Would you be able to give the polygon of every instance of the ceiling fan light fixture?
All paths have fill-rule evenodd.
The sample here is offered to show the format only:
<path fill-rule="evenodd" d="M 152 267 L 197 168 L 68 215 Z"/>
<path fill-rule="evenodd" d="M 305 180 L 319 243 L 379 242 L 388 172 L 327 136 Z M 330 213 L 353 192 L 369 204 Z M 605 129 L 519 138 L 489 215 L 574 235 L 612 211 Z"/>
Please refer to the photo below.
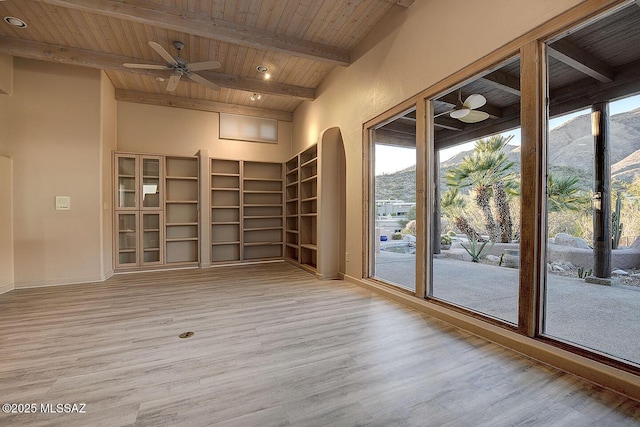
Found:
<path fill-rule="evenodd" d="M 455 119 L 459 119 L 464 117 L 468 115 L 472 111 L 468 108 L 464 107 L 463 108 L 455 110 L 450 113 L 450 117 Z"/>
<path fill-rule="evenodd" d="M 10 16 L 4 16 L 4 21 L 8 23 L 8 24 L 18 28 L 26 28 L 27 24 L 22 20 L 18 18 Z"/>
<path fill-rule="evenodd" d="M 261 100 L 259 99 L 261 99 L 261 95 L 256 93 L 255 93 L 250 97 L 251 101 Z"/>

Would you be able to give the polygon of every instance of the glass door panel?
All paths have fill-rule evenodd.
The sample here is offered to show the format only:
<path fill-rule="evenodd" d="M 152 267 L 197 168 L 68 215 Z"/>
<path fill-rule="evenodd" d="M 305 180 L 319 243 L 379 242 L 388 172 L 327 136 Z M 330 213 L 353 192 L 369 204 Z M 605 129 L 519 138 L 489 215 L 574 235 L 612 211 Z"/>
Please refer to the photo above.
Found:
<path fill-rule="evenodd" d="M 160 188 L 160 159 L 154 158 L 142 158 L 142 178 L 143 182 L 142 189 L 142 208 L 159 208 L 161 203 Z"/>
<path fill-rule="evenodd" d="M 159 213 L 142 213 L 142 264 L 147 264 L 162 263 L 162 214 L 158 212 Z"/>
<path fill-rule="evenodd" d="M 118 156 L 117 159 L 118 177 L 117 184 L 118 185 L 116 198 L 117 208 L 131 208 L 135 209 L 137 206 L 137 196 L 136 157 L 124 157 Z"/>
<path fill-rule="evenodd" d="M 138 233 L 137 235 L 138 218 L 137 213 L 118 213 L 117 222 L 118 245 L 116 262 L 118 267 L 129 266 L 133 266 L 137 265 L 138 257 Z"/>

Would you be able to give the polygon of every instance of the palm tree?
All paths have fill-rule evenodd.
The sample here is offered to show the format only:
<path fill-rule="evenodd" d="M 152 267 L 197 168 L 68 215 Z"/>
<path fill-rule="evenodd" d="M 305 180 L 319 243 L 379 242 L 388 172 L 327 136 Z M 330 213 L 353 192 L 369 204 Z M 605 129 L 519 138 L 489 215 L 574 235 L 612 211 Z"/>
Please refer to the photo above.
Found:
<path fill-rule="evenodd" d="M 549 172 L 548 177 L 547 188 L 548 196 L 547 200 L 548 208 L 548 212 L 575 211 L 579 210 L 585 199 L 579 195 L 580 188 L 578 184 L 579 180 L 578 176 L 556 176 Z"/>
<path fill-rule="evenodd" d="M 515 175 L 511 170 L 513 164 L 502 150 L 512 138 L 512 136 L 495 135 L 489 138 L 477 141 L 473 152 L 469 155 L 464 157 L 458 167 L 450 169 L 446 175 L 448 185 L 455 188 L 473 187 L 476 203 L 484 215 L 486 227 L 492 241 L 510 242 L 512 237 L 512 224 L 507 192 L 515 190 Z M 494 197 L 498 219 L 497 224 L 493 217 L 489 200 Z"/>
<path fill-rule="evenodd" d="M 442 212 L 448 217 L 452 219 L 456 228 L 466 234 L 470 239 L 481 240 L 480 234 L 470 225 L 468 221 L 461 213 L 465 206 L 465 200 L 460 196 L 457 188 L 450 188 L 442 195 L 440 204 Z"/>

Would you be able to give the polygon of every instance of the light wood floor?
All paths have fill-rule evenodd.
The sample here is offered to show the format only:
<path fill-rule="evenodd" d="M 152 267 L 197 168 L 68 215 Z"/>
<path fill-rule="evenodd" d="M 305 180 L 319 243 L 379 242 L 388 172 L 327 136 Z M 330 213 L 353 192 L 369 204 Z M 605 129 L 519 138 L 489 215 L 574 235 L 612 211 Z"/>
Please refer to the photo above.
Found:
<path fill-rule="evenodd" d="M 511 426 L 515 425 L 566 426 L 627 426 L 640 424 L 640 403 L 535 362 L 343 281 L 316 281 L 312 276 L 285 263 L 265 265 L 118 275 L 103 283 L 12 291 L 0 296 L 0 403 L 86 403 L 86 414 L 46 414 L 0 415 L 0 425 L 120 426 L 199 425 L 251 426 L 292 425 L 304 426 L 347 425 L 397 426 Z M 184 331 L 196 332 L 190 339 L 177 338 Z"/>

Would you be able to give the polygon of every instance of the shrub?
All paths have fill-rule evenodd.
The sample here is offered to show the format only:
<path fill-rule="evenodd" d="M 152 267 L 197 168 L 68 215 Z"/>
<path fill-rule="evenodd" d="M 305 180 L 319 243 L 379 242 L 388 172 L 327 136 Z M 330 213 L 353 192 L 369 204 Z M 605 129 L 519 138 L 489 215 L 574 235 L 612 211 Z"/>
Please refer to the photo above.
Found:
<path fill-rule="evenodd" d="M 476 239 L 469 239 L 470 244 L 468 249 L 463 243 L 462 246 L 472 258 L 472 262 L 479 263 L 480 259 L 481 259 L 491 250 L 494 245 L 494 241 L 485 241 L 481 243 Z M 485 249 L 489 243 L 490 245 L 485 252 Z"/>

